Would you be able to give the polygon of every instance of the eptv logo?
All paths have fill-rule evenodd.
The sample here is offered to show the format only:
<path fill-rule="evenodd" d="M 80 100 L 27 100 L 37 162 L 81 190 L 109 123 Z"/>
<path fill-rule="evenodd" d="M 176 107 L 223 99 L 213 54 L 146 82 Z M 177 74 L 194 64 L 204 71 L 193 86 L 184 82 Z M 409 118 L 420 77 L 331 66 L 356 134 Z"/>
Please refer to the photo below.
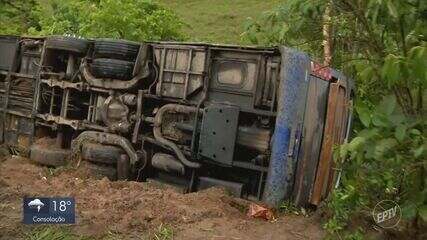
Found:
<path fill-rule="evenodd" d="M 399 222 L 401 217 L 401 210 L 399 205 L 395 202 L 391 200 L 384 200 L 377 203 L 377 204 L 373 210 L 372 214 L 374 220 L 377 225 L 383 228 L 392 228 L 396 226 Z"/>

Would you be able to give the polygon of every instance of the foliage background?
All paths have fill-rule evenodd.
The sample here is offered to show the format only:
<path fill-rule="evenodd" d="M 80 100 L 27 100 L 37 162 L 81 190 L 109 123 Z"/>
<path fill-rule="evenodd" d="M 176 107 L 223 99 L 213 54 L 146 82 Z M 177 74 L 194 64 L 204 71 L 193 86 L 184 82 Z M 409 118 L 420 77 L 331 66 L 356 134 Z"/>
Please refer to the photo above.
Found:
<path fill-rule="evenodd" d="M 158 2 L 164 6 L 174 11 L 181 18 L 184 23 L 182 30 L 188 37 L 192 41 L 198 41 L 235 44 L 248 44 L 251 42 L 246 39 L 242 39 L 241 35 L 244 30 L 244 22 L 249 18 L 256 19 L 260 18 L 263 12 L 268 11 L 276 7 L 285 1 L 281 0 L 195 0 L 159 0 Z"/>
<path fill-rule="evenodd" d="M 194 0 L 138 0 L 134 1 L 72 0 L 63 1 L 57 0 L 0 0 L 0 34 L 31 34 L 62 33 L 67 32 L 72 34 L 96 37 L 101 35 L 107 37 L 120 36 L 119 31 L 113 32 L 107 31 L 110 25 L 130 35 L 136 40 L 149 39 L 203 41 L 208 42 L 237 44 L 248 44 L 252 42 L 240 37 L 245 28 L 243 23 L 249 18 L 258 19 L 263 12 L 271 10 L 284 1 L 280 0 Z M 143 4 L 163 9 L 155 14 L 156 23 L 148 24 L 149 30 L 141 27 L 143 35 L 131 29 L 141 22 L 147 23 L 152 19 L 137 14 L 141 21 L 134 21 L 130 18 L 134 17 L 136 7 Z M 103 32 L 97 31 L 94 19 L 88 17 L 91 13 L 98 20 L 104 17 L 108 24 L 104 24 Z M 102 3 L 112 3 L 111 7 L 106 6 L 104 14 L 100 14 L 101 9 L 97 8 L 97 13 L 93 13 L 93 5 L 98 6 Z M 132 9 L 131 14 L 122 11 L 128 8 Z M 80 32 L 79 26 L 88 25 L 87 27 Z M 158 27 L 165 28 L 159 32 Z M 39 28 L 43 26 L 43 31 Z M 30 33 L 29 28 L 33 28 Z"/>
<path fill-rule="evenodd" d="M 37 35 L 45 35 L 66 34 L 84 37 L 103 37 L 118 38 L 138 41 L 145 40 L 183 40 L 185 37 L 181 30 L 183 23 L 172 11 L 149 0 L 123 0 L 119 1 L 111 0 L 70 0 L 66 1 L 58 0 L 19 0 L 15 1 L 9 0 L 0 0 L 0 19 L 1 23 L 0 30 L 0 34 L 11 34 L 20 35 L 24 34 Z"/>

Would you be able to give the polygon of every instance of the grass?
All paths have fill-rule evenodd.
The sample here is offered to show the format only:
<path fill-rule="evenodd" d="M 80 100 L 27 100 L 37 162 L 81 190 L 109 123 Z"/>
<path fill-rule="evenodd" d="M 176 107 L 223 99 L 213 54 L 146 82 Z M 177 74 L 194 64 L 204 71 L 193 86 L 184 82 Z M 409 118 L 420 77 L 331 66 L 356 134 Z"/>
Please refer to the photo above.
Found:
<path fill-rule="evenodd" d="M 153 240 L 172 240 L 173 238 L 173 231 L 171 227 L 167 225 L 161 224 L 160 224 L 158 228 L 156 233 L 154 233 L 154 235 Z"/>
<path fill-rule="evenodd" d="M 293 202 L 289 201 L 285 201 L 279 206 L 279 210 L 281 213 L 288 214 L 300 215 L 303 216 L 308 217 L 309 215 L 306 209 L 302 207 L 300 208 L 295 206 Z"/>
<path fill-rule="evenodd" d="M 80 236 L 75 234 L 71 232 L 69 227 L 65 226 L 38 226 L 29 229 L 29 230 L 24 232 L 24 239 L 27 240 L 121 240 L 128 239 L 126 234 L 122 235 L 114 232 L 109 232 L 101 238 L 94 238 L 86 236 Z M 174 236 L 173 229 L 168 225 L 164 224 L 160 224 L 153 233 L 141 234 L 140 239 L 143 240 L 173 240 Z"/>
<path fill-rule="evenodd" d="M 156 0 L 162 5 L 176 12 L 178 16 L 182 18 L 185 24 L 184 31 L 189 37 L 190 41 L 198 41 L 233 44 L 247 44 L 241 38 L 241 34 L 244 30 L 243 25 L 247 18 L 258 18 L 264 12 L 270 10 L 279 5 L 283 1 L 277 0 L 193 0 Z"/>
<path fill-rule="evenodd" d="M 27 231 L 24 235 L 24 239 L 29 240 L 89 240 L 90 238 L 81 237 L 71 233 L 68 228 L 64 227 L 44 226 L 40 226 L 34 228 L 28 232 Z"/>
<path fill-rule="evenodd" d="M 65 226 L 38 226 L 33 228 L 29 231 L 24 234 L 24 239 L 27 240 L 98 240 L 98 239 L 87 236 L 80 236 L 75 234 L 70 231 L 69 227 Z M 105 236 L 100 239 L 99 240 L 122 240 L 123 238 L 116 234 L 109 231 Z"/>

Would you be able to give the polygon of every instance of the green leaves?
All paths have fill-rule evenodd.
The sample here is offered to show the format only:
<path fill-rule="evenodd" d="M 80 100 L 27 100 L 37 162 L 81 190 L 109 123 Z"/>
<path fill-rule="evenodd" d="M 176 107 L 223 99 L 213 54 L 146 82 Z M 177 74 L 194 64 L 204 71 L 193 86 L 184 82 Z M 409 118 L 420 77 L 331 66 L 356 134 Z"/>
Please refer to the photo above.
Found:
<path fill-rule="evenodd" d="M 421 146 L 416 149 L 413 150 L 414 156 L 415 158 L 419 158 L 423 156 L 427 150 L 427 144 L 425 144 Z"/>
<path fill-rule="evenodd" d="M 399 17 L 399 14 L 397 9 L 395 5 L 393 0 L 386 0 L 387 7 L 389 12 L 392 17 L 397 18 Z"/>
<path fill-rule="evenodd" d="M 407 56 L 399 56 L 392 54 L 390 54 L 385 58 L 381 73 L 382 78 L 386 81 L 388 87 L 401 87 L 403 86 L 412 88 L 415 87 L 427 87 L 427 48 L 424 43 L 424 45 L 416 46 L 410 49 Z"/>
<path fill-rule="evenodd" d="M 281 5 L 275 9 L 264 14 L 264 15 L 260 20 L 248 19 L 245 25 L 244 31 L 242 35 L 243 41 L 245 41 L 256 44 L 269 45 L 276 45 L 283 44 L 291 47 L 296 46 L 300 49 L 311 52 L 314 56 L 320 56 L 319 46 L 322 40 L 319 34 L 323 28 L 318 24 L 322 22 L 323 11 L 326 1 L 300 0 L 288 0 L 286 3 Z"/>
<path fill-rule="evenodd" d="M 404 138 L 405 140 L 407 127 L 406 125 L 401 124 L 397 126 L 395 133 L 395 137 L 399 142 L 403 142 Z"/>
<path fill-rule="evenodd" d="M 365 127 L 356 133 L 354 137 L 350 142 L 339 147 L 334 154 L 338 168 L 343 169 L 341 187 L 337 190 L 339 194 L 334 194 L 328 206 L 335 213 L 326 226 L 329 231 L 340 231 L 344 230 L 345 223 L 338 225 L 341 230 L 337 230 L 336 222 L 345 221 L 355 213 L 359 213 L 365 210 L 371 210 L 380 200 L 389 199 L 397 201 L 401 206 L 403 216 L 410 220 L 416 217 L 423 219 L 427 217 L 426 203 L 427 199 L 426 179 L 427 155 L 426 130 L 427 120 L 414 118 L 403 115 L 394 96 L 385 96 L 382 101 L 375 106 L 368 107 L 367 104 L 359 103 L 355 106 L 359 119 Z M 341 217 L 342 213 L 348 215 L 345 219 Z"/>
<path fill-rule="evenodd" d="M 393 95 L 389 95 L 384 97 L 382 101 L 371 111 L 369 107 L 365 103 L 361 102 L 356 104 L 356 111 L 361 122 L 365 127 L 370 127 L 371 123 L 375 126 L 380 127 L 388 127 L 389 125 L 394 123 L 392 115 L 395 111 L 397 106 L 396 99 Z"/>
<path fill-rule="evenodd" d="M 359 1 L 338 1 L 333 3 L 333 13 L 331 21 L 334 29 L 333 43 L 334 47 L 333 56 L 333 67 L 343 70 L 357 81 L 357 96 L 368 102 L 377 103 L 383 96 L 391 93 L 399 95 L 398 104 L 408 109 L 405 114 L 419 114 L 421 110 L 414 110 L 416 105 L 421 106 L 420 102 L 423 98 L 422 93 L 416 93 L 415 89 L 422 92 L 422 88 L 427 89 L 427 66 L 426 31 L 427 19 L 423 15 L 427 10 L 427 5 L 425 1 L 403 0 L 363 0 Z M 326 4 L 330 1 L 308 0 L 288 0 L 261 20 L 257 21 L 252 19 L 246 26 L 243 36 L 247 41 L 258 44 L 274 45 L 283 44 L 306 51 L 319 60 L 323 59 L 323 52 L 321 47 L 323 40 L 321 33 L 324 25 L 323 15 Z M 362 116 L 364 126 L 371 124 L 367 114 L 361 111 L 358 116 Z M 377 118 L 375 123 L 382 124 L 382 120 Z"/>
<path fill-rule="evenodd" d="M 371 122 L 371 113 L 369 110 L 368 106 L 362 102 L 356 104 L 356 112 L 358 113 L 359 119 L 365 127 L 369 127 Z"/>
<path fill-rule="evenodd" d="M 409 64 L 411 68 L 411 73 L 415 79 L 414 81 L 419 82 L 419 84 L 423 86 L 425 89 L 427 86 L 427 44 L 425 43 L 421 46 L 416 46 L 412 48 L 409 52 L 408 59 Z"/>
<path fill-rule="evenodd" d="M 366 141 L 367 140 L 363 137 L 358 137 L 360 136 L 356 137 L 349 143 L 348 148 L 349 151 L 355 151 L 359 149 Z"/>
<path fill-rule="evenodd" d="M 385 58 L 383 67 L 381 72 L 382 78 L 386 80 L 387 85 L 389 88 L 394 85 L 398 83 L 401 79 L 401 75 L 402 59 L 392 54 L 390 54 Z"/>
<path fill-rule="evenodd" d="M 397 146 L 398 143 L 397 142 L 394 138 L 386 138 L 378 141 L 376 144 L 374 152 L 374 158 L 376 159 L 380 159 L 386 156 L 386 154 L 390 152 L 393 148 Z"/>
<path fill-rule="evenodd" d="M 95 1 L 85 0 L 72 0 L 68 1 L 54 0 L 46 0 L 41 5 L 38 1 L 29 13 L 34 20 L 34 24 L 28 26 L 28 31 L 27 28 L 18 35 L 26 31 L 32 35 L 41 35 L 70 34 L 85 37 L 114 38 L 118 38 L 138 41 L 149 40 L 181 40 L 185 37 L 181 34 L 181 29 L 183 24 L 180 20 L 173 12 L 158 5 L 149 0 L 124 0 L 120 1 L 106 0 Z"/>
<path fill-rule="evenodd" d="M 387 97 L 386 95 L 376 108 L 377 111 L 387 116 L 391 115 L 394 111 L 396 107 L 396 99 L 394 95 L 388 95 Z"/>
<path fill-rule="evenodd" d="M 427 222 L 427 205 L 422 205 L 419 209 L 418 211 L 419 215 L 424 222 Z"/>
<path fill-rule="evenodd" d="M 417 216 L 417 209 L 415 204 L 409 203 L 411 204 L 406 204 L 401 208 L 402 210 L 402 217 L 407 220 L 410 220 Z"/>

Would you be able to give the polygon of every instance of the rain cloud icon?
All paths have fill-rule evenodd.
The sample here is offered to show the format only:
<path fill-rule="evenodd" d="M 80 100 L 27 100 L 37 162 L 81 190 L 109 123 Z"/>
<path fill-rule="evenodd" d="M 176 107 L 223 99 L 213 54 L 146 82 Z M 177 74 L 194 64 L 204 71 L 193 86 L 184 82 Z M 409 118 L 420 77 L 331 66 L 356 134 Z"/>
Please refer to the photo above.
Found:
<path fill-rule="evenodd" d="M 40 211 L 41 207 L 45 206 L 44 205 L 44 203 L 39 200 L 41 199 L 35 199 L 31 201 L 28 204 L 29 207 L 37 207 L 38 212 Z"/>

